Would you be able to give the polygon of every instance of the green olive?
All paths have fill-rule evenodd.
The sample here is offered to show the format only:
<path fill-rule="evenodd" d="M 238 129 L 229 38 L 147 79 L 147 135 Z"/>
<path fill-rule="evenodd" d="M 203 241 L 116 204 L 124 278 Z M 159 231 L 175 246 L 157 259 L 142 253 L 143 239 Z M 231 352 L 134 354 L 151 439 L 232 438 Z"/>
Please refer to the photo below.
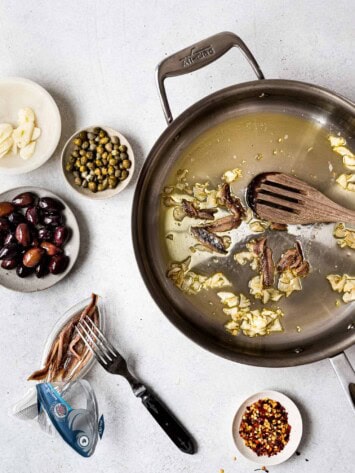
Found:
<path fill-rule="evenodd" d="M 123 159 L 122 165 L 124 169 L 128 169 L 132 166 L 130 165 L 132 164 L 130 160 L 126 159 L 124 161 Z"/>
<path fill-rule="evenodd" d="M 97 191 L 97 186 L 96 182 L 92 181 L 88 183 L 88 187 L 90 191 L 95 192 Z"/>

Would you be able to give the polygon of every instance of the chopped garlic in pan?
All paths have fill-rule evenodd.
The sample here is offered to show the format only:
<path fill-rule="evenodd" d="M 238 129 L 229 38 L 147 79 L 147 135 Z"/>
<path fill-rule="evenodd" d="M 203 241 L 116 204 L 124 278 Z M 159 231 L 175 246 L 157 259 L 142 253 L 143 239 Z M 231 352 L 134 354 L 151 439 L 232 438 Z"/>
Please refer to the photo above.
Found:
<path fill-rule="evenodd" d="M 278 290 L 274 288 L 263 288 L 262 281 L 262 277 L 259 275 L 252 278 L 249 283 L 250 294 L 254 295 L 255 299 L 259 299 L 265 304 L 269 302 L 270 300 L 275 302 L 280 300 L 284 295 Z"/>
<path fill-rule="evenodd" d="M 344 223 L 340 223 L 335 226 L 333 233 L 333 235 L 336 239 L 337 243 L 341 248 L 348 247 L 352 249 L 355 249 L 355 229 L 350 229 L 345 227 Z"/>
<path fill-rule="evenodd" d="M 329 141 L 332 148 L 333 148 L 346 145 L 346 141 L 343 137 L 339 136 L 330 135 L 328 138 Z"/>
<path fill-rule="evenodd" d="M 249 223 L 249 227 L 252 232 L 260 233 L 263 232 L 269 228 L 270 224 L 271 223 L 266 221 L 260 220 L 254 220 Z"/>
<path fill-rule="evenodd" d="M 278 283 L 278 290 L 281 291 L 285 293 L 286 297 L 288 297 L 295 291 L 301 291 L 302 289 L 301 278 L 293 274 L 292 270 L 287 270 L 282 273 L 281 274 Z"/>
<path fill-rule="evenodd" d="M 231 284 L 227 278 L 221 273 L 216 273 L 209 277 L 201 275 L 189 270 L 191 262 L 191 256 L 180 262 L 171 263 L 167 272 L 167 277 L 183 292 L 187 294 L 194 295 L 205 289 L 219 289 L 227 286 L 231 286 Z"/>
<path fill-rule="evenodd" d="M 235 181 L 239 178 L 242 177 L 242 170 L 239 168 L 234 168 L 236 169 L 228 170 L 223 174 L 222 179 L 223 180 L 227 183 L 229 184 Z"/>
<path fill-rule="evenodd" d="M 355 192 L 355 173 L 349 174 L 344 174 L 346 173 L 339 175 L 336 181 L 343 189 Z"/>
<path fill-rule="evenodd" d="M 343 294 L 342 298 L 345 303 L 349 303 L 350 302 L 355 301 L 355 276 L 350 276 L 346 274 L 341 275 L 335 274 L 331 274 L 326 277 L 334 291 Z"/>
<path fill-rule="evenodd" d="M 259 309 L 251 310 L 250 307 L 251 304 L 249 299 L 244 296 L 243 294 L 237 295 L 231 292 L 219 292 L 218 294 L 224 307 L 223 312 L 231 318 L 225 325 L 226 330 L 236 337 L 241 330 L 244 335 L 251 337 L 268 335 L 273 332 L 280 332 L 283 330 L 280 319 L 283 315 L 282 311 L 279 309 L 276 310 L 264 308 L 260 310 Z"/>

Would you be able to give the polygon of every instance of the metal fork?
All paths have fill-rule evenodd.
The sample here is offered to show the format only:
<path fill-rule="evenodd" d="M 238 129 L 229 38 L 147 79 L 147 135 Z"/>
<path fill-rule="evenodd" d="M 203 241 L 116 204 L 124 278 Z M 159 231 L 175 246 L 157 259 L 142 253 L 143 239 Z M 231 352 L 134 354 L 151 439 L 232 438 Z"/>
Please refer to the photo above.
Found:
<path fill-rule="evenodd" d="M 143 404 L 161 427 L 180 450 L 185 453 L 192 454 L 196 451 L 194 442 L 191 436 L 181 424 L 162 402 L 143 384 L 130 373 L 125 360 L 104 335 L 92 320 L 87 317 L 77 324 L 76 329 L 81 338 L 86 345 L 106 371 L 112 374 L 117 374 L 123 376 L 129 383 L 135 396 L 141 399 Z"/>

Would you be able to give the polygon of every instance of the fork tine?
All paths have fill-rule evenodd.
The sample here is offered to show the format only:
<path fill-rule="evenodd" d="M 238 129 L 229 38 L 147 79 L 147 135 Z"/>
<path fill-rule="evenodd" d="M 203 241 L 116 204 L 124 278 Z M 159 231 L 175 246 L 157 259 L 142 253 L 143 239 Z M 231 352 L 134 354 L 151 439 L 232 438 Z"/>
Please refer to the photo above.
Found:
<path fill-rule="evenodd" d="M 100 345 L 99 349 L 101 349 L 101 350 L 106 357 L 111 361 L 113 361 L 113 356 L 105 345 L 100 338 L 88 324 L 86 320 L 82 319 L 81 323 L 86 329 L 88 333 L 91 337 L 93 339 L 95 339 L 96 344 L 99 343 Z"/>
<path fill-rule="evenodd" d="M 110 350 L 113 355 L 117 357 L 121 355 L 117 352 L 117 351 L 109 341 L 98 327 L 93 321 L 90 317 L 86 317 L 85 321 L 86 321 L 90 322 L 91 326 L 97 331 L 100 337 L 96 337 L 99 338 L 105 344 L 106 348 Z"/>
<path fill-rule="evenodd" d="M 78 323 L 75 327 L 76 330 L 79 335 L 84 342 L 87 347 L 93 354 L 100 363 L 102 365 L 106 368 L 108 364 L 108 361 L 104 358 L 103 353 L 82 324 L 79 321 Z M 85 337 L 82 332 L 82 330 L 85 334 Z M 78 329 L 80 328 L 81 330 Z"/>

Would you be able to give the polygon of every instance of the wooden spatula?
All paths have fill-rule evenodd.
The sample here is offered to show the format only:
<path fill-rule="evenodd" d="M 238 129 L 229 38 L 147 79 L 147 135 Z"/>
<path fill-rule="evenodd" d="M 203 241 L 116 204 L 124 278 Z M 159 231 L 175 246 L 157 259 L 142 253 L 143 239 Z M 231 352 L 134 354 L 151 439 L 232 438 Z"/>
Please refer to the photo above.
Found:
<path fill-rule="evenodd" d="M 247 190 L 247 202 L 259 218 L 276 223 L 289 224 L 310 224 L 320 222 L 328 223 L 331 222 L 342 222 L 355 223 L 355 211 L 347 209 L 337 204 L 325 196 L 318 190 L 304 182 L 290 175 L 274 172 L 258 174 L 250 183 Z"/>

